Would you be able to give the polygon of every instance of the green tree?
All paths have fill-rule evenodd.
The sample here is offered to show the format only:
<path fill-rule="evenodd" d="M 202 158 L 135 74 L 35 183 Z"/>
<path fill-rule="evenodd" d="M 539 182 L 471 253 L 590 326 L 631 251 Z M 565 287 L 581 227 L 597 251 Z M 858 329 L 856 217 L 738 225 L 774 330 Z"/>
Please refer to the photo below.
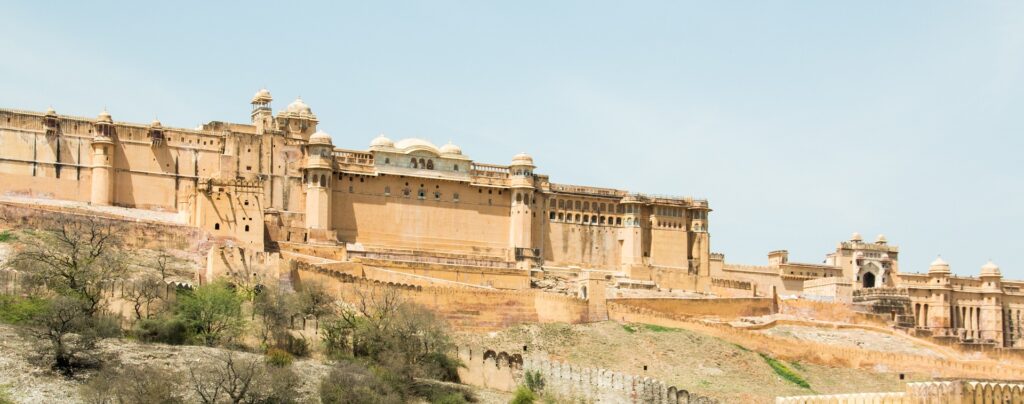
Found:
<path fill-rule="evenodd" d="M 227 341 L 238 335 L 245 323 L 242 313 L 242 297 L 237 294 L 230 285 L 221 281 L 198 286 L 195 290 L 181 293 L 175 306 L 176 312 L 179 317 L 186 325 L 197 340 L 201 343 L 210 346 Z"/>

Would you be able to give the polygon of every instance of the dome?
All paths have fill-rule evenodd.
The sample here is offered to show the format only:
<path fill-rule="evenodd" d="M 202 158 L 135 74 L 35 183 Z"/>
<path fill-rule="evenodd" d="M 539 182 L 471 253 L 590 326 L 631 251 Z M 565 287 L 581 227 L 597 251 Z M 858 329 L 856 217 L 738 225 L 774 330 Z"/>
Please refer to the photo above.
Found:
<path fill-rule="evenodd" d="M 375 138 L 371 141 L 370 146 L 372 148 L 389 148 L 394 147 L 394 142 L 382 134 L 380 134 Z"/>
<path fill-rule="evenodd" d="M 56 112 L 52 106 L 51 106 L 47 108 L 46 115 L 51 115 L 49 116 L 56 115 Z"/>
<path fill-rule="evenodd" d="M 855 242 L 859 242 L 863 241 L 862 237 L 859 232 L 854 232 L 849 240 Z"/>
<path fill-rule="evenodd" d="M 986 276 L 1001 276 L 1000 270 L 998 266 L 990 260 L 986 264 L 981 267 L 981 276 L 985 277 Z"/>
<path fill-rule="evenodd" d="M 273 101 L 270 92 L 266 88 L 262 88 L 256 93 L 252 99 L 252 103 L 263 102 L 268 102 Z"/>
<path fill-rule="evenodd" d="M 928 273 L 945 274 L 950 274 L 950 267 L 948 263 L 944 261 L 941 257 L 937 257 L 930 265 Z"/>
<path fill-rule="evenodd" d="M 511 165 L 516 166 L 516 165 L 529 166 L 533 166 L 534 164 L 532 157 L 525 153 L 521 153 L 514 156 Z"/>
<path fill-rule="evenodd" d="M 98 116 L 97 120 L 103 122 L 112 122 L 112 118 L 108 111 L 105 108 Z"/>
<path fill-rule="evenodd" d="M 311 108 L 299 97 L 294 101 L 286 107 L 286 112 L 292 113 L 300 115 L 312 115 Z"/>
<path fill-rule="evenodd" d="M 162 126 L 161 122 L 157 119 L 154 119 L 151 123 L 151 125 L 150 126 L 154 128 L 161 128 Z"/>
<path fill-rule="evenodd" d="M 463 150 L 459 147 L 450 142 L 440 148 L 440 152 L 443 154 L 452 154 L 461 155 Z"/>
<path fill-rule="evenodd" d="M 887 240 L 884 234 L 879 234 L 876 238 L 875 243 L 878 244 L 886 244 L 887 242 Z"/>
<path fill-rule="evenodd" d="M 440 152 L 437 147 L 430 142 L 423 139 L 415 138 L 406 138 L 408 139 L 403 139 L 395 143 L 394 147 L 400 150 L 404 153 L 408 153 L 412 151 L 421 150 L 427 151 L 438 156 Z"/>
<path fill-rule="evenodd" d="M 317 144 L 332 145 L 332 139 L 330 135 L 322 131 L 316 131 L 309 139 L 309 144 Z"/>

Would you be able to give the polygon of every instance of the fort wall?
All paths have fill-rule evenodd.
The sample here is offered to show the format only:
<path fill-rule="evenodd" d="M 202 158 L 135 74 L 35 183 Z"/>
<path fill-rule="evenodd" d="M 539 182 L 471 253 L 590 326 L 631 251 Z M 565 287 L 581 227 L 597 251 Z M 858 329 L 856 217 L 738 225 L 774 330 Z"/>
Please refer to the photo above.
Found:
<path fill-rule="evenodd" d="M 725 298 L 703 299 L 653 298 L 621 298 L 617 299 L 608 299 L 608 304 L 638 308 L 672 316 L 714 316 L 724 318 L 735 318 L 749 316 L 759 316 L 773 313 L 773 303 L 771 298 Z"/>
<path fill-rule="evenodd" d="M 521 355 L 517 353 L 497 352 L 483 348 L 459 347 L 458 356 L 467 366 L 458 370 L 462 383 L 504 391 L 512 391 L 523 382 L 525 372 L 537 372 L 543 377 L 544 390 L 562 399 L 575 402 L 640 403 L 672 404 L 679 403 L 714 403 L 718 401 L 667 384 L 659 380 L 602 369 L 574 366 L 568 363 Z"/>
<path fill-rule="evenodd" d="M 568 296 L 538 291 L 507 291 L 398 284 L 371 280 L 333 271 L 320 266 L 298 263 L 292 274 L 293 282 L 298 288 L 304 283 L 317 283 L 342 300 L 352 302 L 358 298 L 358 290 L 368 291 L 372 288 L 395 287 L 410 301 L 424 306 L 446 320 L 453 329 L 463 331 L 493 331 L 524 323 L 550 323 L 554 322 L 579 323 L 587 321 L 588 317 L 587 301 Z"/>

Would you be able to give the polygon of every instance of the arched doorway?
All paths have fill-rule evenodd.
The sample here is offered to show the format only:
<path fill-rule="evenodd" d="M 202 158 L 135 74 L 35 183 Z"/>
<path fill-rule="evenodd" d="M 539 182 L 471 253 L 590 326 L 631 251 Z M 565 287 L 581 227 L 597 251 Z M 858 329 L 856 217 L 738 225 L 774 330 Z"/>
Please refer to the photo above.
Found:
<path fill-rule="evenodd" d="M 871 272 L 865 272 L 862 277 L 862 284 L 863 288 L 871 288 L 875 287 L 875 274 Z"/>

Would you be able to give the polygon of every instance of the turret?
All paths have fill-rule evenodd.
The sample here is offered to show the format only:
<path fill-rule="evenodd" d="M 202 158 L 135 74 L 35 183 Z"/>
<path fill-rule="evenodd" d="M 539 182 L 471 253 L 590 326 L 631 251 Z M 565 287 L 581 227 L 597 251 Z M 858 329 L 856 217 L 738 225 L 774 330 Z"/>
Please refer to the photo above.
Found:
<path fill-rule="evenodd" d="M 285 110 L 281 112 L 277 115 L 277 120 L 279 125 L 279 129 L 283 130 L 291 137 L 301 138 L 307 140 L 317 129 L 318 121 L 316 115 L 312 113 L 311 109 L 300 97 L 287 106 Z"/>
<path fill-rule="evenodd" d="M 333 171 L 333 148 L 331 136 L 319 130 L 310 137 L 306 147 L 307 159 L 304 168 L 305 174 L 306 208 L 305 213 L 306 227 L 311 230 L 331 230 L 331 186 Z"/>
<path fill-rule="evenodd" d="M 534 167 L 533 158 L 523 152 L 514 157 L 510 165 L 512 196 L 510 222 L 510 246 L 514 249 L 517 260 L 528 257 L 535 258 L 532 236 L 533 210 L 535 197 L 534 192 L 533 173 Z"/>
<path fill-rule="evenodd" d="M 114 181 L 113 171 L 114 141 L 115 136 L 113 123 L 111 115 L 104 109 L 99 115 L 95 123 L 94 137 L 91 144 L 92 152 L 91 195 L 90 204 L 103 206 L 111 204 Z"/>
<path fill-rule="evenodd" d="M 163 145 L 165 140 L 164 131 L 161 123 L 158 119 L 154 119 L 151 123 L 148 131 L 151 145 L 155 147 Z"/>
<path fill-rule="evenodd" d="M 251 121 L 257 128 L 257 132 L 261 134 L 266 132 L 271 127 L 273 119 L 271 107 L 272 97 L 269 91 L 265 88 L 258 91 L 251 100 L 252 109 L 251 116 Z"/>

